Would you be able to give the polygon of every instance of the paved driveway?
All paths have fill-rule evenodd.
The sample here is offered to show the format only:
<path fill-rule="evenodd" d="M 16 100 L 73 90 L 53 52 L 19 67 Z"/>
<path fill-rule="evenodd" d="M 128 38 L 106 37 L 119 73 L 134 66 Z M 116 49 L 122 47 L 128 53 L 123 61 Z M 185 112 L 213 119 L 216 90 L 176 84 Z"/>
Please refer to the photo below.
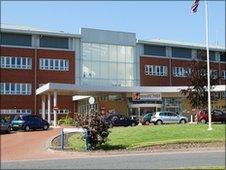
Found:
<path fill-rule="evenodd" d="M 44 131 L 40 130 L 27 132 L 21 131 L 11 132 L 11 134 L 1 134 L 1 159 L 2 161 L 13 160 L 30 159 L 43 158 L 47 156 L 52 153 L 47 152 L 47 141 L 52 137 L 60 133 L 60 128 L 52 129 L 50 128 L 48 131 Z"/>

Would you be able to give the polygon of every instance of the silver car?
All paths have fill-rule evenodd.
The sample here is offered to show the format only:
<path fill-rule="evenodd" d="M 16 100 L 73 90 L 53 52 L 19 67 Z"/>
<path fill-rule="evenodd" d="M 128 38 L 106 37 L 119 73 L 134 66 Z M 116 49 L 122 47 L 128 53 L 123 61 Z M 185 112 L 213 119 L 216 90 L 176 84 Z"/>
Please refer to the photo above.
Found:
<path fill-rule="evenodd" d="M 173 113 L 174 112 L 166 111 L 160 111 L 162 112 L 157 112 L 153 114 L 151 121 L 152 122 L 155 124 L 160 125 L 164 123 L 179 123 L 183 124 L 188 122 L 188 118 L 185 116 Z"/>
<path fill-rule="evenodd" d="M 5 119 L 1 118 L 0 119 L 0 130 L 1 132 L 5 132 L 10 133 L 11 129 L 11 123 L 6 121 Z"/>

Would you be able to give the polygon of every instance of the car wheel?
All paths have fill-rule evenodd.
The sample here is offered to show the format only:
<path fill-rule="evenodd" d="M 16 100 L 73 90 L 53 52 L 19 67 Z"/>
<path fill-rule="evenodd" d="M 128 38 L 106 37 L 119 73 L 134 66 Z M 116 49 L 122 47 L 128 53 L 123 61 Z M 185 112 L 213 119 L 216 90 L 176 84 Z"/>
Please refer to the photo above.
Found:
<path fill-rule="evenodd" d="M 30 129 L 30 128 L 27 124 L 24 129 L 25 131 L 29 131 Z"/>
<path fill-rule="evenodd" d="M 159 119 L 156 123 L 157 125 L 161 125 L 163 122 L 160 120 Z"/>
<path fill-rule="evenodd" d="M 43 128 L 43 130 L 48 130 L 49 126 L 48 128 L 48 125 L 44 125 Z"/>
<path fill-rule="evenodd" d="M 11 126 L 8 126 L 7 131 L 7 133 L 10 133 L 11 129 Z"/>
<path fill-rule="evenodd" d="M 145 121 L 145 125 L 149 125 L 151 123 L 149 121 Z"/>
<path fill-rule="evenodd" d="M 181 120 L 180 121 L 181 124 L 185 124 L 186 122 L 187 121 L 183 119 Z"/>
<path fill-rule="evenodd" d="M 206 120 L 205 119 L 201 119 L 201 123 L 205 124 L 206 122 Z"/>

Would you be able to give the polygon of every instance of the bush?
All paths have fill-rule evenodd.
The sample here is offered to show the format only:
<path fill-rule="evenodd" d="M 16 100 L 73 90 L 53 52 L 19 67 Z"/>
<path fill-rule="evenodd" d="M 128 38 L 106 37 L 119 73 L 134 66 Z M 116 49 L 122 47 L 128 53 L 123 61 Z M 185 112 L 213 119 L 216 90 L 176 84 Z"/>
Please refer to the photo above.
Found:
<path fill-rule="evenodd" d="M 107 138 L 109 134 L 108 129 L 109 127 L 105 124 L 104 117 L 100 112 L 91 111 L 90 113 L 80 114 L 76 114 L 75 117 L 75 125 L 80 127 L 85 128 L 88 130 L 88 148 L 92 150 L 94 150 L 98 148 L 99 146 L 107 141 Z"/>
<path fill-rule="evenodd" d="M 61 118 L 58 122 L 59 125 L 63 124 L 64 125 L 73 125 L 74 123 L 73 118 L 72 118 L 67 115 L 66 117 Z"/>

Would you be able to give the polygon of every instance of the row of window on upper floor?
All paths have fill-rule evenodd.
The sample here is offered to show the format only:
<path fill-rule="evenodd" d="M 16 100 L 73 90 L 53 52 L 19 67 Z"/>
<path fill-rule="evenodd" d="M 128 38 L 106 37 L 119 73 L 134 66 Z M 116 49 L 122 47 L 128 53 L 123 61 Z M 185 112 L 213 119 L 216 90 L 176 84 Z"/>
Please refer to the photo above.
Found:
<path fill-rule="evenodd" d="M 152 76 L 167 76 L 168 74 L 168 68 L 167 66 L 159 65 L 145 65 L 144 69 L 145 75 Z M 187 77 L 191 72 L 191 68 L 179 67 L 173 67 L 172 72 L 173 70 L 173 76 L 176 77 Z M 215 77 L 219 76 L 218 75 L 218 71 L 216 70 L 210 70 L 210 74 L 214 76 Z M 222 70 L 221 73 L 221 78 L 226 79 L 226 70 Z"/>
<path fill-rule="evenodd" d="M 5 56 L 1 56 L 0 63 L 0 68 L 15 69 L 32 69 L 32 58 L 28 57 L 23 57 Z M 40 58 L 39 61 L 39 67 L 41 70 L 45 70 L 62 71 L 69 71 L 69 60 L 63 59 L 56 59 L 44 58 Z"/>
<path fill-rule="evenodd" d="M 144 45 L 144 55 L 151 55 L 167 57 L 171 57 L 187 59 L 197 58 L 198 59 L 206 59 L 206 51 L 204 50 L 198 50 L 186 48 L 174 47 L 170 47 L 154 45 Z M 211 61 L 226 61 L 226 52 L 222 52 L 210 51 L 209 55 Z"/>
<path fill-rule="evenodd" d="M 7 33 L 1 33 L 0 36 L 1 40 L 1 44 L 3 45 L 7 45 L 24 46 L 32 46 L 32 35 L 23 34 Z M 57 48 L 68 49 L 69 47 L 69 40 L 68 38 L 60 37 L 45 36 L 41 36 L 40 39 L 39 45 L 40 47 L 49 48 Z"/>

